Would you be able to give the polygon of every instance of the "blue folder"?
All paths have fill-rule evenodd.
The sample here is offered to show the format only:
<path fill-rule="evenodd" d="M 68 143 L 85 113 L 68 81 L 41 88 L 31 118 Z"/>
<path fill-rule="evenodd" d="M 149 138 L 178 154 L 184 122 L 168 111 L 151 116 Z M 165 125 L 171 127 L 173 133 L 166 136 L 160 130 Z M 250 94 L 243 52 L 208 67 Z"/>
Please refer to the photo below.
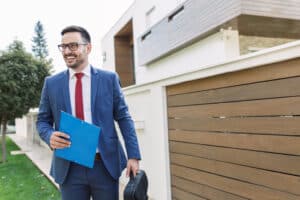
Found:
<path fill-rule="evenodd" d="M 71 146 L 66 148 L 60 149 L 55 149 L 55 156 L 71 161 L 90 168 L 93 168 L 96 150 L 98 143 L 99 136 L 101 131 L 101 128 L 81 120 L 65 112 L 61 111 L 60 124 L 59 131 L 67 134 L 70 136 Z"/>

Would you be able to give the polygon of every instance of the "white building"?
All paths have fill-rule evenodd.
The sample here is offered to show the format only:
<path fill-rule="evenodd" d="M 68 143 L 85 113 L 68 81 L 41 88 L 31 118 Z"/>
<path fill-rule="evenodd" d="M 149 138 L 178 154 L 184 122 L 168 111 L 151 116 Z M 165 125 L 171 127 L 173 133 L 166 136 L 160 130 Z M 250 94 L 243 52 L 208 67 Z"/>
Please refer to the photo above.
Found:
<path fill-rule="evenodd" d="M 174 108 L 172 108 L 174 101 L 193 102 L 193 95 L 189 96 L 174 98 L 178 93 L 174 92 L 180 90 L 183 95 L 186 88 L 194 88 L 195 81 L 201 81 L 221 74 L 238 71 L 297 58 L 299 54 L 299 42 L 281 45 L 299 39 L 300 35 L 300 2 L 291 0 L 282 2 L 275 0 L 217 0 L 213 1 L 205 0 L 167 0 L 163 1 L 153 0 L 136 0 L 109 31 L 102 40 L 103 57 L 103 68 L 118 72 L 131 113 L 135 121 L 143 158 L 141 164 L 141 168 L 145 169 L 150 179 L 149 192 L 150 198 L 158 200 L 181 199 L 235 199 L 258 198 L 268 196 L 267 192 L 263 191 L 254 192 L 251 187 L 241 191 L 224 188 L 216 183 L 217 179 L 213 182 L 198 180 L 213 174 L 218 174 L 217 169 L 213 172 L 201 173 L 206 170 L 199 167 L 203 164 L 197 155 L 202 144 L 198 134 L 193 144 L 191 137 L 188 143 L 185 136 L 178 134 L 179 139 L 175 137 L 174 132 L 184 129 L 185 124 L 198 128 L 197 120 L 192 124 L 193 117 L 199 114 L 191 112 L 187 121 L 175 121 L 182 118 L 173 117 Z M 192 145 L 196 144 L 191 165 L 187 164 L 190 155 L 185 157 L 185 153 L 176 154 L 177 150 L 174 146 L 179 145 L 179 140 L 185 149 L 184 143 L 192 151 Z M 282 184 L 274 189 L 285 191 Z M 272 183 L 256 183 L 272 187 Z M 248 180 L 244 175 L 241 180 L 245 182 L 255 180 Z M 180 172 L 182 165 L 187 174 Z M 245 147 L 234 147 L 238 149 L 248 149 Z M 211 169 L 216 166 L 210 163 Z M 232 177 L 232 181 L 240 178 Z M 224 81 L 225 85 L 231 81 Z M 218 131 L 214 130 L 210 132 L 216 133 Z M 228 175 L 219 175 L 223 177 Z M 181 107 L 177 109 L 185 109 Z"/>

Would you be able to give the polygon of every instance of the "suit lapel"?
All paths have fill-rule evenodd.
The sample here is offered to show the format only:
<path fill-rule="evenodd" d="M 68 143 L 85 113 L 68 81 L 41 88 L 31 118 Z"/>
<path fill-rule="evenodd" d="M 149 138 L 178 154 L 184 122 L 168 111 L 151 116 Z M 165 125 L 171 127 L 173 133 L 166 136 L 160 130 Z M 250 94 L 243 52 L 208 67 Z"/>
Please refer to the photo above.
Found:
<path fill-rule="evenodd" d="M 95 110 L 95 106 L 96 96 L 98 88 L 99 83 L 98 85 L 99 74 L 97 70 L 95 70 L 91 65 L 91 108 L 92 114 L 94 113 L 93 111 Z M 93 120 L 95 119 L 93 115 L 92 118 Z"/>
<path fill-rule="evenodd" d="M 64 72 L 63 83 L 63 93 L 64 101 L 66 112 L 72 114 L 70 99 L 69 88 L 69 70 L 67 70 Z"/>

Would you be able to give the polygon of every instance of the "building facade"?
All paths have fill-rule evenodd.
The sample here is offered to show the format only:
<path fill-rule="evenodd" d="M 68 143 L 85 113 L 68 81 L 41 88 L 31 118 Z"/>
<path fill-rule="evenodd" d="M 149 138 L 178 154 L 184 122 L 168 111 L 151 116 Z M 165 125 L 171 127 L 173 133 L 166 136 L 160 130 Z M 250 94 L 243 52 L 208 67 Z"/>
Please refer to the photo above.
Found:
<path fill-rule="evenodd" d="M 284 99 L 288 102 L 292 101 L 288 96 L 293 94 L 279 94 L 268 96 L 266 91 L 292 86 L 288 79 L 289 84 L 278 83 L 274 80 L 290 78 L 298 74 L 299 55 L 300 21 L 300 2 L 293 0 L 284 1 L 272 0 L 231 0 L 227 1 L 185 0 L 150 1 L 136 0 L 105 36 L 102 41 L 103 59 L 103 68 L 118 72 L 125 95 L 135 122 L 143 157 L 140 167 L 147 171 L 150 183 L 149 194 L 152 199 L 162 200 L 179 199 L 300 199 L 296 188 L 299 172 L 293 167 L 288 169 L 280 161 L 284 160 L 292 166 L 300 166 L 299 150 L 290 150 L 299 144 L 298 132 L 285 127 L 289 123 L 296 123 L 297 108 L 290 106 L 286 107 L 285 111 L 277 109 L 276 103 L 264 112 L 264 107 L 269 104 L 265 99 L 276 102 Z M 288 122 L 278 116 L 291 117 Z M 268 83 L 272 83 L 269 88 L 260 82 Z M 280 148 L 280 144 L 289 146 L 291 148 Z M 261 91 L 262 95 L 257 97 L 256 90 Z M 273 161 L 279 168 L 271 167 Z M 125 178 L 120 180 L 125 184 Z M 228 112 L 227 105 L 232 111 Z"/>

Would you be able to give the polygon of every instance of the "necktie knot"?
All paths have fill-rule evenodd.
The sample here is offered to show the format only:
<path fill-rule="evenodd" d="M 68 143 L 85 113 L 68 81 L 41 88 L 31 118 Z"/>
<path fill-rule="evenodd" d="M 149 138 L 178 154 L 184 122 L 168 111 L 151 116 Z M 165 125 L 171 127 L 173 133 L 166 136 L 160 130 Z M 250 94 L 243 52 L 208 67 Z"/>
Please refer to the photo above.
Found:
<path fill-rule="evenodd" d="M 80 72 L 81 73 L 75 73 L 76 78 L 80 80 L 83 76 L 84 74 Z"/>

